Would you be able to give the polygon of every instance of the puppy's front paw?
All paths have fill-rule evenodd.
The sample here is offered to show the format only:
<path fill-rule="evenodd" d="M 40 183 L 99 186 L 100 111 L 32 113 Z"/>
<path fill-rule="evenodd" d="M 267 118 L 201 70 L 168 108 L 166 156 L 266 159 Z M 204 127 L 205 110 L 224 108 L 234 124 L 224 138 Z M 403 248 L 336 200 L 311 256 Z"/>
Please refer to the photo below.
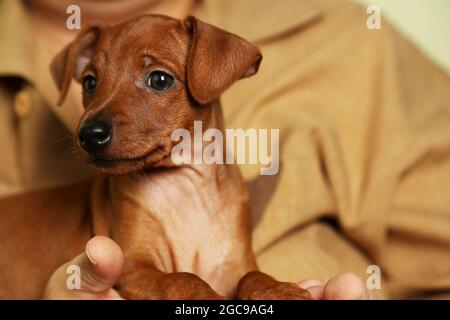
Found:
<path fill-rule="evenodd" d="M 245 300 L 311 300 L 312 298 L 311 294 L 306 290 L 293 283 L 287 282 L 281 282 L 268 275 L 258 271 L 253 271 L 246 274 L 238 283 L 237 292 L 238 299 Z"/>
<path fill-rule="evenodd" d="M 264 290 L 256 289 L 248 294 L 247 299 L 254 300 L 311 300 L 312 298 L 311 294 L 306 290 L 301 288 L 297 285 L 293 283 L 279 282 L 273 286 Z"/>

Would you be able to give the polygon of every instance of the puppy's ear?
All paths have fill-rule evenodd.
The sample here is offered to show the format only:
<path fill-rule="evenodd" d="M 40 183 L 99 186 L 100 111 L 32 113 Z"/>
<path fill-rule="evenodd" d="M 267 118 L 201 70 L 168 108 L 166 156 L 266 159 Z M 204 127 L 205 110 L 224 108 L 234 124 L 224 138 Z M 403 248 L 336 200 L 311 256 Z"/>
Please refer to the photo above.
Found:
<path fill-rule="evenodd" d="M 258 71 L 259 65 L 262 59 L 262 55 L 257 47 L 236 35 L 230 33 L 198 20 L 194 17 L 190 16 L 184 21 L 184 25 L 191 37 L 191 42 L 187 64 L 187 80 L 188 88 L 192 97 L 200 104 L 206 104 L 217 98 L 229 87 L 238 80 L 245 77 L 250 77 Z"/>
<path fill-rule="evenodd" d="M 94 52 L 95 46 L 99 38 L 101 29 L 99 26 L 90 26 L 80 31 L 76 38 L 70 43 L 59 53 L 55 56 L 50 65 L 51 74 L 56 85 L 59 91 L 59 96 L 57 104 L 61 105 L 64 101 L 71 83 L 72 78 L 75 78 L 79 81 L 86 65 L 90 62 Z"/>

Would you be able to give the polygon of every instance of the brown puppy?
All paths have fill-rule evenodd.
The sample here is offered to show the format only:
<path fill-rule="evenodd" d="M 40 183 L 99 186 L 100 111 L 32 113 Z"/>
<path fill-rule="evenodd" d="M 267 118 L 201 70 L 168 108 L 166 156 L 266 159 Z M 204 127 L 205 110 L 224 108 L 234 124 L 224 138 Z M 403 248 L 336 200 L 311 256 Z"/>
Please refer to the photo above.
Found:
<path fill-rule="evenodd" d="M 125 299 L 220 299 L 224 298 L 255 299 L 309 299 L 308 292 L 291 283 L 282 283 L 258 271 L 251 247 L 251 220 L 248 195 L 237 166 L 222 164 L 174 165 L 170 154 L 176 142 L 170 140 L 174 129 L 184 128 L 193 134 L 193 121 L 202 121 L 203 129 L 213 128 L 224 129 L 219 98 L 220 94 L 236 81 L 256 73 L 262 57 L 257 48 L 239 37 L 190 17 L 183 22 L 165 16 L 145 15 L 114 26 L 93 26 L 85 29 L 52 61 L 51 72 L 60 91 L 60 105 L 65 99 L 72 77 L 83 84 L 83 103 L 86 109 L 78 127 L 77 152 L 84 161 L 100 174 L 92 184 L 44 191 L 0 201 L 1 220 L 0 237 L 7 263 L 0 262 L 2 271 L 14 262 L 21 270 L 10 270 L 0 276 L 0 287 L 15 291 L 30 290 L 30 296 L 39 295 L 50 272 L 82 247 L 83 242 L 92 235 L 108 235 L 120 245 L 125 255 L 124 271 L 116 287 Z M 21 230 L 11 237 L 6 237 L 10 230 Z M 38 251 L 41 259 L 30 267 Z M 48 254 L 42 248 L 51 244 Z M 15 283 L 28 280 L 26 285 Z"/>

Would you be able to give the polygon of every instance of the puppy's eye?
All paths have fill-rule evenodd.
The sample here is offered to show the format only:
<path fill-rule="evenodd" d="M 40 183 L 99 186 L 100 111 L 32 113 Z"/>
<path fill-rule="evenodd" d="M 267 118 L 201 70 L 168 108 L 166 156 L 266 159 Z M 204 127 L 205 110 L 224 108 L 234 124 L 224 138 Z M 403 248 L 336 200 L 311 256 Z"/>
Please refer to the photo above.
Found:
<path fill-rule="evenodd" d="M 96 81 L 95 77 L 91 75 L 88 75 L 84 77 L 83 82 L 84 89 L 85 91 L 88 95 L 93 94 L 96 88 Z"/>
<path fill-rule="evenodd" d="M 174 78 L 170 75 L 162 71 L 155 71 L 151 72 L 147 80 L 147 85 L 155 90 L 160 91 L 164 91 L 170 89 L 174 84 Z"/>

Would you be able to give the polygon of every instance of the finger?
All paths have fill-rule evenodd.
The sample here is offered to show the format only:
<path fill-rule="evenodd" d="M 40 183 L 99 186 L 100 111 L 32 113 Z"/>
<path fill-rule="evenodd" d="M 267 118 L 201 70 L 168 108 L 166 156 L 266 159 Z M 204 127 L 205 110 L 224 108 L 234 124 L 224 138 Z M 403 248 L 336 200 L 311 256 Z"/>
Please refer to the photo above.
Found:
<path fill-rule="evenodd" d="M 298 284 L 301 288 L 306 289 L 309 291 L 314 300 L 319 300 L 323 299 L 324 287 L 321 281 L 314 279 L 308 279 L 300 282 Z"/>
<path fill-rule="evenodd" d="M 314 286 L 318 286 L 323 285 L 322 282 L 316 279 L 307 279 L 298 283 L 298 285 L 302 288 L 307 289 Z"/>
<path fill-rule="evenodd" d="M 85 252 L 76 257 L 56 270 L 50 279 L 44 297 L 46 299 L 115 299 L 120 297 L 112 287 L 120 275 L 123 262 L 123 255 L 119 246 L 112 240 L 106 237 L 98 236 L 93 238 L 87 243 Z M 67 282 L 69 277 L 68 270 L 74 267 L 78 267 L 80 280 L 80 288 L 71 288 Z"/>
<path fill-rule="evenodd" d="M 368 290 L 364 283 L 362 279 L 356 275 L 352 273 L 345 273 L 330 279 L 325 286 L 324 291 L 324 300 L 364 300 L 369 298 Z"/>
<path fill-rule="evenodd" d="M 112 287 L 121 273 L 123 261 L 123 255 L 121 249 L 114 241 L 109 238 L 101 236 L 97 236 L 90 240 L 86 246 L 86 254 L 81 256 L 76 262 L 81 268 L 81 289 L 88 292 L 102 292 Z"/>
<path fill-rule="evenodd" d="M 307 288 L 311 295 L 314 300 L 322 300 L 324 295 L 324 286 L 322 285 L 318 286 L 314 286 Z"/>

